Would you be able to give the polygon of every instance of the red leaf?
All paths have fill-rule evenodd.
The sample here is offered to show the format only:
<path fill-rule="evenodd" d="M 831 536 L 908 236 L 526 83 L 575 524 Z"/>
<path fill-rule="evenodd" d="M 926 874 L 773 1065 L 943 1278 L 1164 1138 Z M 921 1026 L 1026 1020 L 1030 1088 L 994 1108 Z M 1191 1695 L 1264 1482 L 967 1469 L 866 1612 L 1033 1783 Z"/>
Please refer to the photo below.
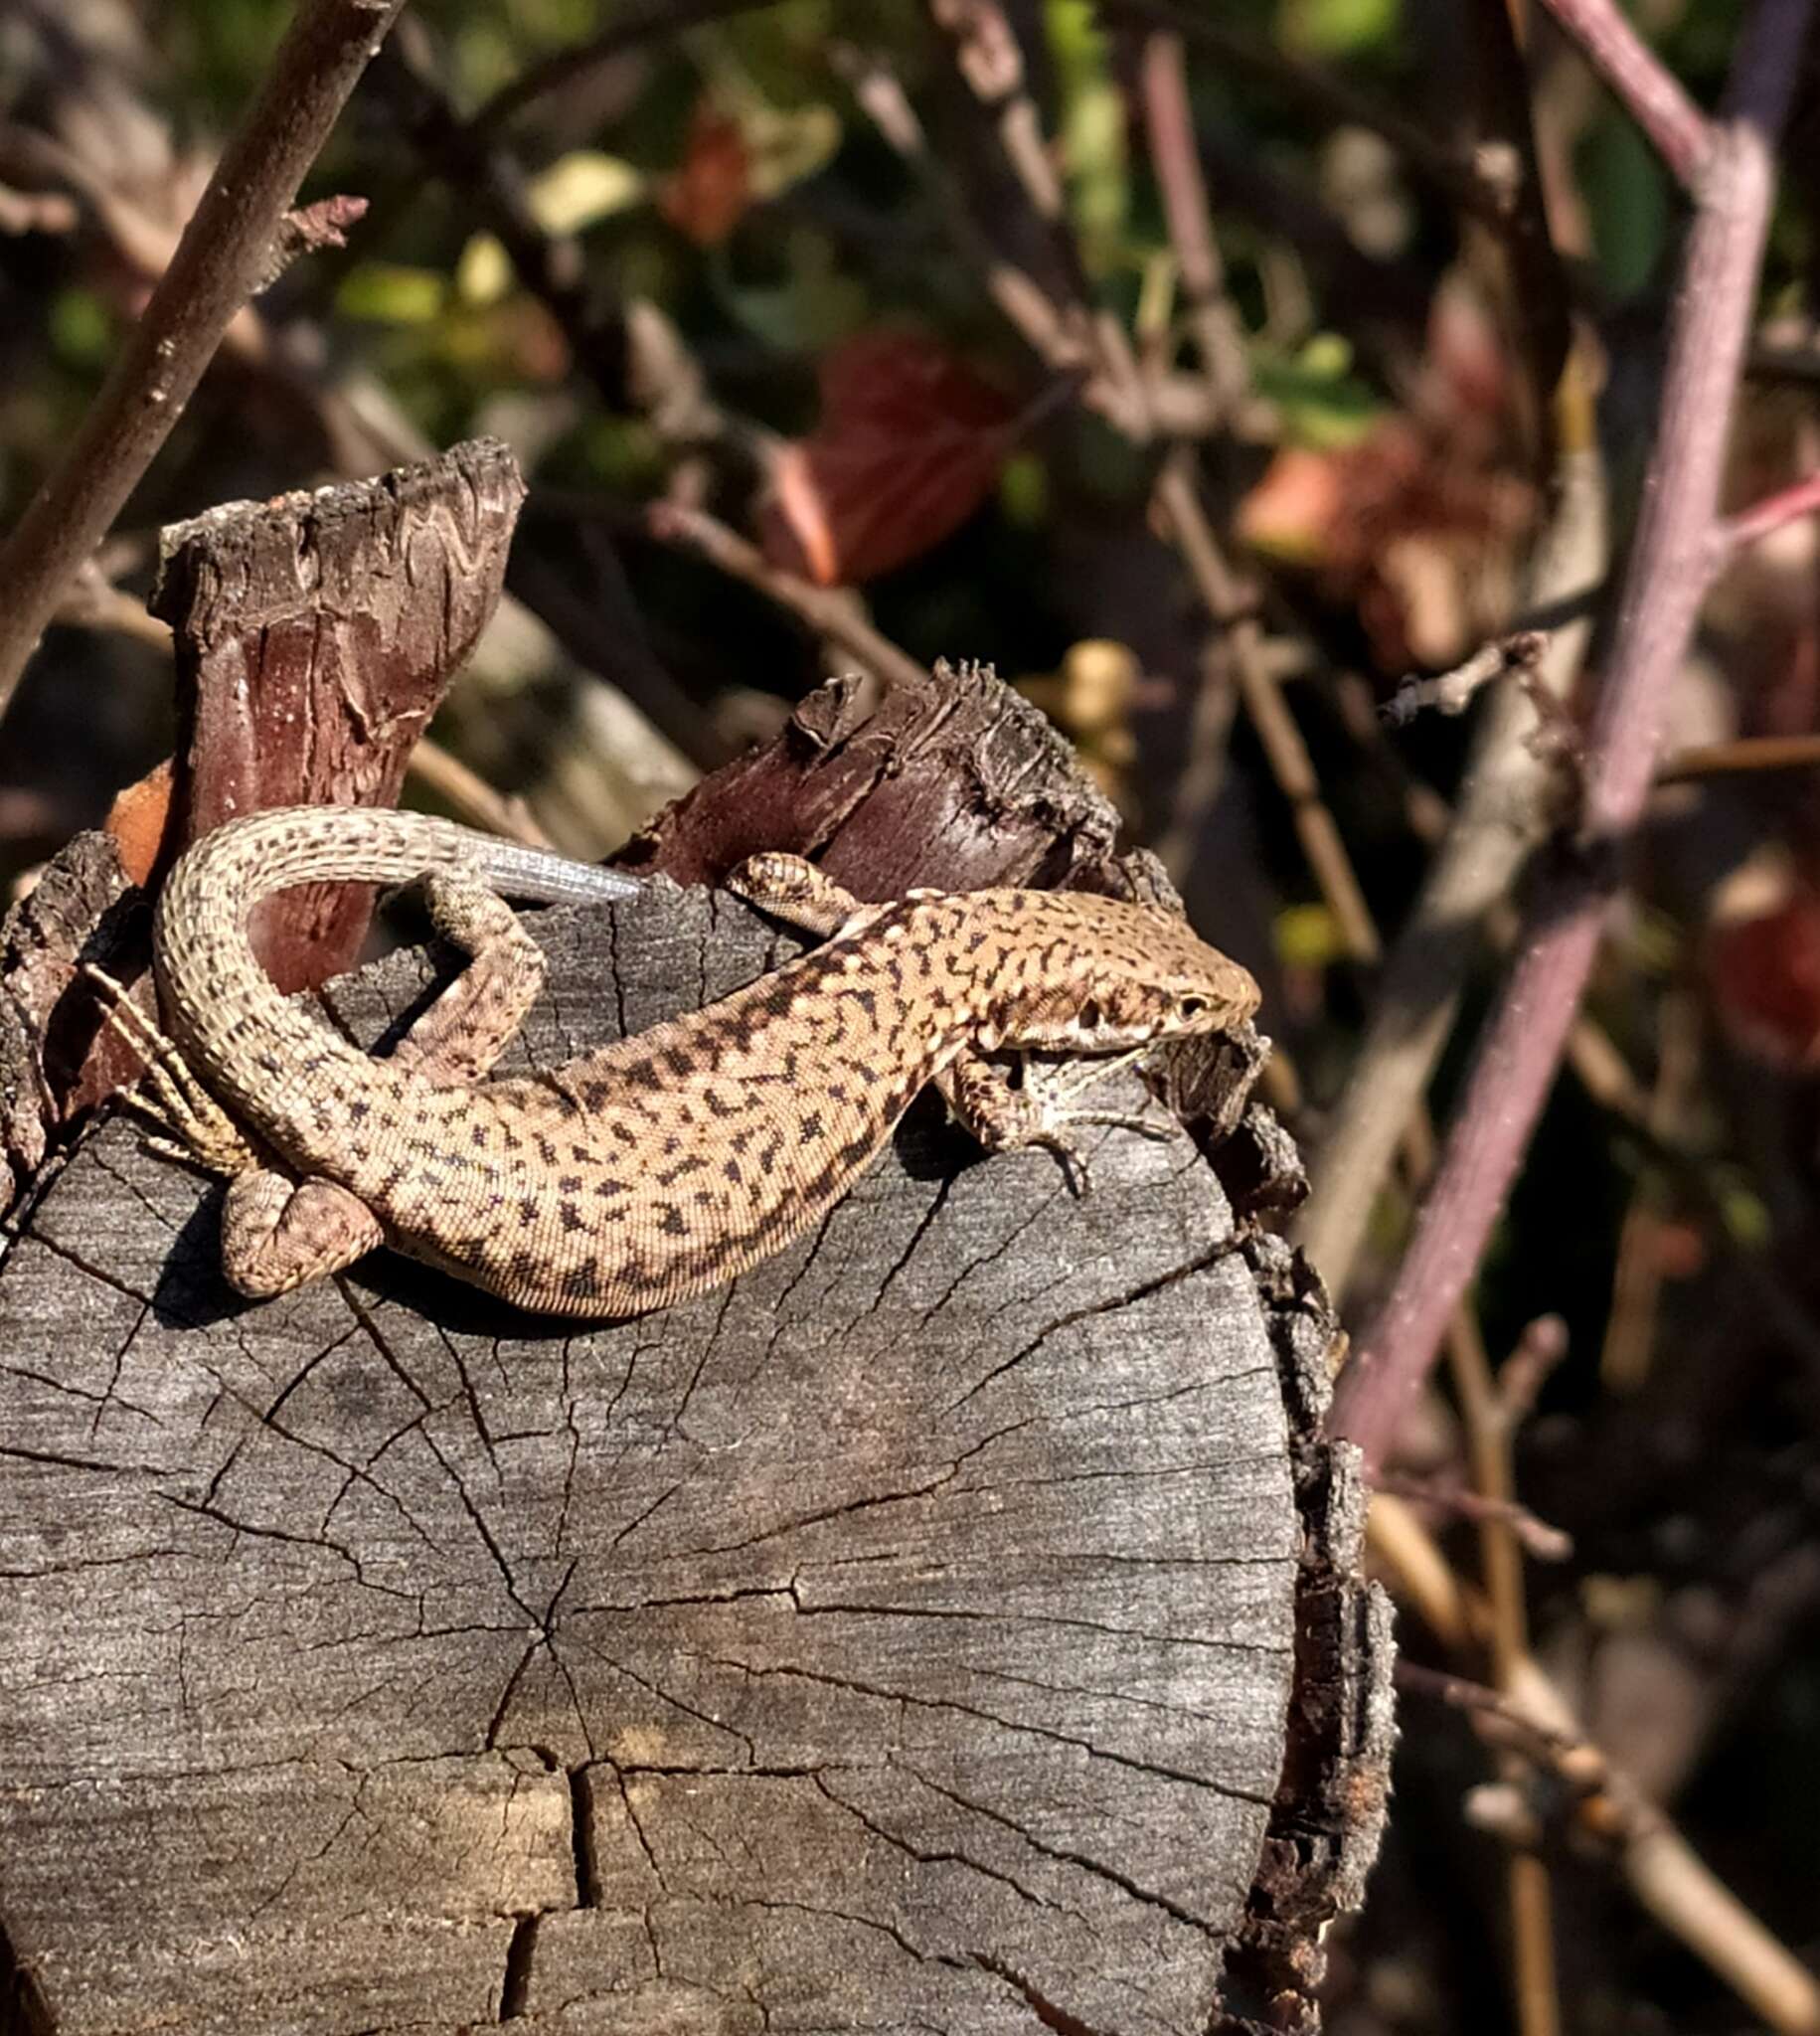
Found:
<path fill-rule="evenodd" d="M 716 246 L 732 233 L 751 201 L 749 153 L 740 123 L 718 111 L 710 100 L 703 97 L 695 107 L 681 167 L 660 187 L 657 202 L 663 217 L 699 246 Z"/>
<path fill-rule="evenodd" d="M 877 331 L 857 335 L 833 349 L 820 363 L 821 418 L 810 436 L 787 444 L 771 464 L 769 493 L 760 513 L 763 549 L 772 563 L 827 585 L 875 579 L 929 549 L 963 523 L 990 496 L 1015 432 L 1012 407 L 1003 395 L 934 341 L 909 333 Z"/>
<path fill-rule="evenodd" d="M 1717 1007 L 1737 1044 L 1770 1063 L 1788 1069 L 1812 1068 L 1820 1051 L 1820 899 L 1803 889 L 1767 912 L 1721 927 L 1710 938 L 1709 963 Z"/>

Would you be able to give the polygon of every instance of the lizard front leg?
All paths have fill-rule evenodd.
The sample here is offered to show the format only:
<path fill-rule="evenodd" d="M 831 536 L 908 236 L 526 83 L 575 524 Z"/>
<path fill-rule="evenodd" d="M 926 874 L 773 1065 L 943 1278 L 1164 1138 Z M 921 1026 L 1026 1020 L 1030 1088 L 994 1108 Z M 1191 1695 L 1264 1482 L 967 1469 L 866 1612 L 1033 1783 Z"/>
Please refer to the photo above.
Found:
<path fill-rule="evenodd" d="M 1015 1087 L 1008 1069 L 974 1052 L 964 1051 L 934 1079 L 955 1119 L 989 1152 L 1037 1145 L 1056 1154 L 1072 1192 L 1079 1196 L 1090 1188 L 1092 1178 L 1084 1156 L 1068 1133 L 1072 1126 L 1104 1125 L 1128 1129 L 1155 1140 L 1174 1136 L 1174 1128 L 1128 1112 L 1095 1111 L 1077 1107 L 1082 1092 L 1137 1058 L 1137 1053 L 1076 1063 L 1057 1071 L 1041 1072 L 1026 1059 Z"/>

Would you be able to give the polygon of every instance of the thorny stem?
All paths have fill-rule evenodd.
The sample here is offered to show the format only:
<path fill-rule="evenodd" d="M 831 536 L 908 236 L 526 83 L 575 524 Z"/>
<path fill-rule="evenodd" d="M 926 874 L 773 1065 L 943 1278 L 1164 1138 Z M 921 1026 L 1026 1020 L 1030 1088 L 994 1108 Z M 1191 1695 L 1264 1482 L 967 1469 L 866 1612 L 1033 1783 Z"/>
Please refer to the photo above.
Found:
<path fill-rule="evenodd" d="M 1375 1474 L 1433 1360 L 1440 1336 L 1473 1274 L 1552 1083 L 1600 940 L 1616 882 L 1615 852 L 1635 824 L 1650 786 L 1668 694 L 1711 578 L 1716 510 L 1733 399 L 1743 357 L 1773 188 L 1772 147 L 1788 106 L 1809 12 L 1808 0 L 1761 0 L 1743 41 L 1700 184 L 1662 393 L 1660 433 L 1649 468 L 1610 662 L 1589 736 L 1580 854 L 1542 885 L 1502 1003 L 1482 1046 L 1434 1181 L 1389 1299 L 1362 1337 L 1336 1403 L 1336 1430 L 1359 1444 Z"/>
<path fill-rule="evenodd" d="M 269 275 L 288 208 L 363 71 L 404 6 L 404 0 L 303 0 L 254 99 L 229 142 L 174 254 L 75 438 L 0 551 L 0 714 L 9 704 L 24 668 L 74 576 L 95 549 L 180 417 L 235 315 Z"/>

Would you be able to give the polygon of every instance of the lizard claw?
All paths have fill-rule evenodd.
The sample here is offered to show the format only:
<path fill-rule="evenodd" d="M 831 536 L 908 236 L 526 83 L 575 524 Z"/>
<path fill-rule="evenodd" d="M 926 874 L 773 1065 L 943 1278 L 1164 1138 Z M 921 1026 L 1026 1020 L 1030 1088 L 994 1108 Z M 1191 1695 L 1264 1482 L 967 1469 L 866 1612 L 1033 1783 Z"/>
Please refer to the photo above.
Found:
<path fill-rule="evenodd" d="M 262 1162 L 225 1109 L 195 1076 L 177 1047 L 133 1002 L 123 984 L 95 964 L 84 961 L 81 972 L 95 990 L 104 1021 L 146 1062 L 141 1079 L 146 1094 L 130 1093 L 124 1099 L 126 1105 L 153 1128 L 146 1140 L 149 1149 L 213 1173 L 233 1176 L 258 1168 Z"/>

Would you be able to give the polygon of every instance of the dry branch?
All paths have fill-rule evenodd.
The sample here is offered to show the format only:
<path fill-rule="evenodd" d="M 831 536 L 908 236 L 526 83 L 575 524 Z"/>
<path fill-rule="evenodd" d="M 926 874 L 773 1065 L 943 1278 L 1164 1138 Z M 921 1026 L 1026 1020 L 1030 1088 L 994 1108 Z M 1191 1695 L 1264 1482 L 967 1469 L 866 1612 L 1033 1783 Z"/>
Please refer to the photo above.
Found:
<path fill-rule="evenodd" d="M 74 575 L 90 556 L 181 415 L 236 313 L 273 270 L 292 201 L 365 67 L 404 5 L 404 0 L 303 0 L 255 97 L 226 149 L 173 256 L 75 439 L 0 551 L 0 582 L 8 591 L 0 615 L 0 713 L 9 703 L 22 671 Z"/>

